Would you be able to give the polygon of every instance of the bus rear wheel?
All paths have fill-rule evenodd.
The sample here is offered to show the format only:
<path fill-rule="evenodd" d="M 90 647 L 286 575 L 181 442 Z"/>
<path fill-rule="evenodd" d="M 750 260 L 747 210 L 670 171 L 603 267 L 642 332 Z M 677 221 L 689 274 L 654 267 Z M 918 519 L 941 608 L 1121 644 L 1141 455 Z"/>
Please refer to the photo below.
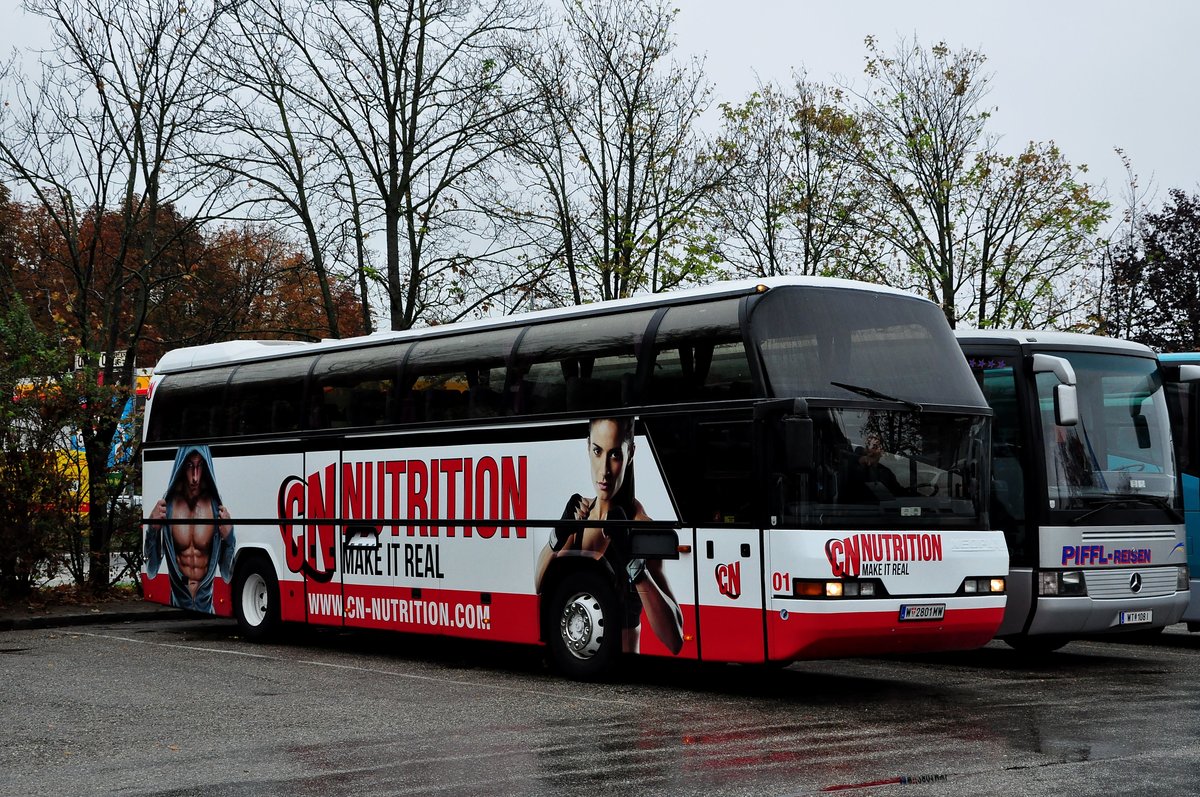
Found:
<path fill-rule="evenodd" d="M 279 590 L 276 577 L 268 562 L 260 557 L 253 557 L 238 567 L 233 584 L 233 598 L 235 613 L 242 636 L 255 642 L 268 638 L 279 629 Z"/>
<path fill-rule="evenodd" d="M 611 675 L 620 652 L 621 638 L 620 616 L 614 589 L 596 573 L 582 572 L 566 576 L 553 591 L 545 617 L 545 638 L 552 662 L 559 671 L 575 680 L 595 680 Z"/>

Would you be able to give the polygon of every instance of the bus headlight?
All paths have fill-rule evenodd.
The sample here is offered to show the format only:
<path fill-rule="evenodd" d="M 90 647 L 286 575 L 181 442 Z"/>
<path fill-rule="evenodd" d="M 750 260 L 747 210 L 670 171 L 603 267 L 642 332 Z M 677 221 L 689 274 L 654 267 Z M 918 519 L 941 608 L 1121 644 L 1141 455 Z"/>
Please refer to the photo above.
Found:
<path fill-rule="evenodd" d="M 1086 596 L 1087 592 L 1083 571 L 1041 571 L 1039 575 L 1039 596 Z"/>
<path fill-rule="evenodd" d="M 1006 588 L 1006 579 L 998 577 L 981 577 L 977 578 L 968 578 L 963 581 L 959 593 L 974 594 L 1004 593 Z"/>
<path fill-rule="evenodd" d="M 1181 592 L 1190 591 L 1190 575 L 1188 565 L 1182 565 L 1178 567 L 1177 574 L 1177 581 L 1176 590 Z"/>
<path fill-rule="evenodd" d="M 862 581 L 849 579 L 843 580 L 828 580 L 794 579 L 793 584 L 793 596 L 799 598 L 809 597 L 820 598 L 842 598 L 873 597 L 885 595 L 885 591 L 873 581 Z"/>

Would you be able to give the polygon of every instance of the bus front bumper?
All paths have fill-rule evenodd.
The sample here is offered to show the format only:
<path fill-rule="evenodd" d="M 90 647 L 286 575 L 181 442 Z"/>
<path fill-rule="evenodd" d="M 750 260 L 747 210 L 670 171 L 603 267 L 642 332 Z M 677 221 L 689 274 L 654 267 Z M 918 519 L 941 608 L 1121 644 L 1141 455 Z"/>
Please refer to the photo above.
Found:
<path fill-rule="evenodd" d="M 773 661 L 961 650 L 981 647 L 994 637 L 1004 615 L 1005 595 L 966 597 L 961 596 L 850 601 L 842 602 L 775 599 L 767 617 L 767 656 Z M 944 607 L 941 618 L 936 610 L 923 607 Z"/>
<path fill-rule="evenodd" d="M 1163 627 L 1181 621 L 1190 596 L 1187 592 L 1177 592 L 1170 595 L 1150 597 L 1113 599 L 1096 599 L 1089 597 L 1042 596 L 1037 598 L 1037 605 L 1027 633 L 1031 635 L 1055 634 L 1082 635 L 1129 632 Z M 1140 621 L 1142 612 L 1150 612 L 1150 622 Z"/>

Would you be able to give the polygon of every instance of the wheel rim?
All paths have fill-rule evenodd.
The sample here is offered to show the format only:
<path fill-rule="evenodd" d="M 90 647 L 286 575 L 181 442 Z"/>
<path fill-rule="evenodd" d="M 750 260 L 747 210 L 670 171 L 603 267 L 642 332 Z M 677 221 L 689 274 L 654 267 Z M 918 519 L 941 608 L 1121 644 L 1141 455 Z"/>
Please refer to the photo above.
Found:
<path fill-rule="evenodd" d="M 242 591 L 242 605 L 243 615 L 250 626 L 260 626 L 267 618 L 269 599 L 266 580 L 258 573 L 250 573 L 246 579 Z"/>
<path fill-rule="evenodd" d="M 604 633 L 604 616 L 599 602 L 592 594 L 580 593 L 571 598 L 564 607 L 560 620 L 560 634 L 565 647 L 576 659 L 586 660 L 592 658 L 600 649 Z"/>

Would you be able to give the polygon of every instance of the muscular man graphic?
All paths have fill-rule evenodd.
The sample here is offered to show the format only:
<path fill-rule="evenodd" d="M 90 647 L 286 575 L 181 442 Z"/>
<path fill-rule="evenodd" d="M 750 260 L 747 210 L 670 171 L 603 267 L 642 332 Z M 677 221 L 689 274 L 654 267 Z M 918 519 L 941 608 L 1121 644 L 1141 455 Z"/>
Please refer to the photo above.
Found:
<path fill-rule="evenodd" d="M 206 612 L 213 612 L 213 582 L 218 572 L 224 580 L 229 581 L 235 541 L 229 510 L 220 502 L 212 474 L 211 456 L 206 446 L 190 446 L 179 449 L 168 492 L 157 502 L 150 515 L 145 547 L 147 573 L 153 578 L 165 556 L 174 606 Z M 153 524 L 168 519 L 176 522 Z"/>

